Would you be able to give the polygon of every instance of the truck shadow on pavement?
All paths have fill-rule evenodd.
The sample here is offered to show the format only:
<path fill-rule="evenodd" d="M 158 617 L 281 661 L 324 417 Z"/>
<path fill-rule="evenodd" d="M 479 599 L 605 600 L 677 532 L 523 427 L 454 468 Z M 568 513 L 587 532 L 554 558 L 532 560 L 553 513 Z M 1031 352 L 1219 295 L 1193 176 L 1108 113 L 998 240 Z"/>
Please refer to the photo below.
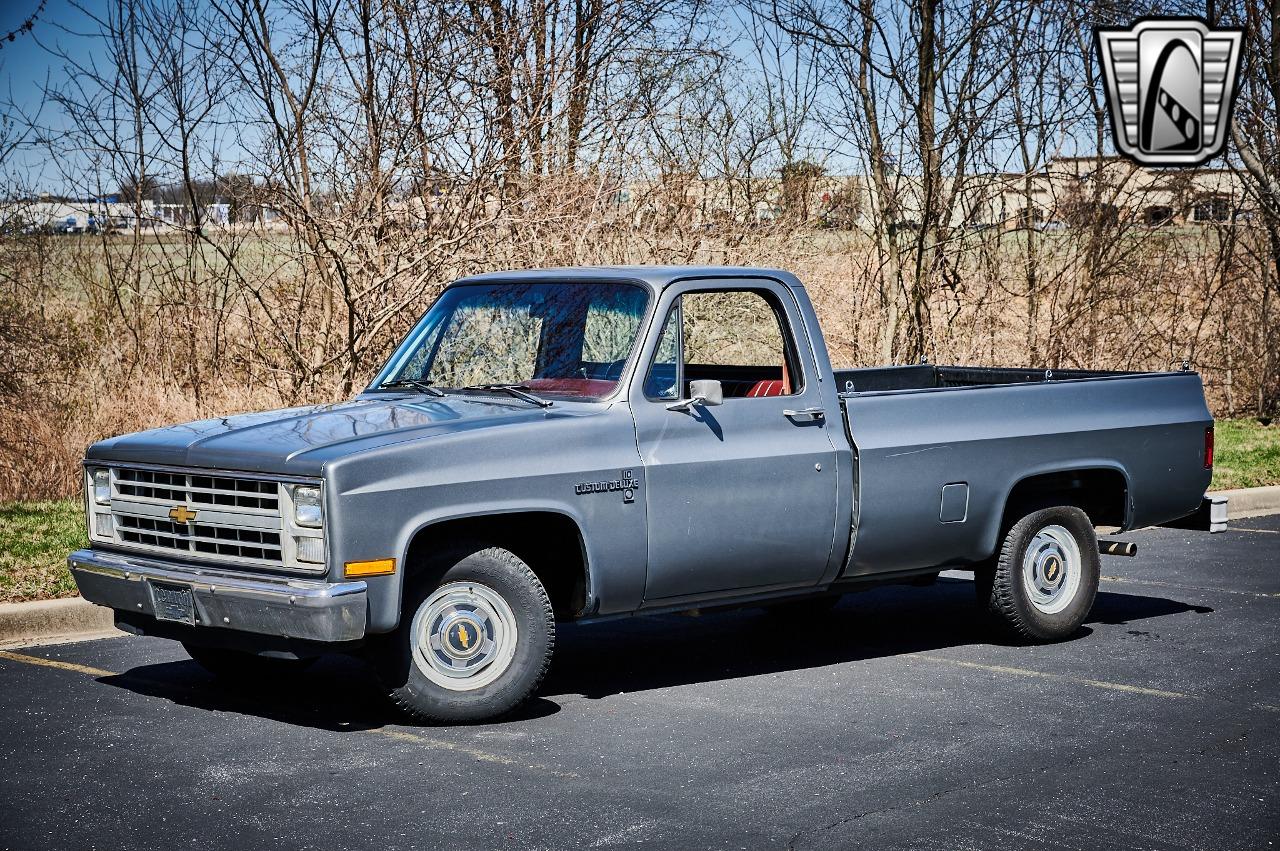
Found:
<path fill-rule="evenodd" d="M 559 626 L 557 655 L 538 695 L 519 712 L 490 725 L 533 720 L 559 712 L 555 696 L 580 695 L 593 700 L 624 693 L 786 672 L 970 645 L 1007 643 L 977 615 L 971 581 L 943 578 L 928 588 L 889 586 L 846 596 L 833 612 L 781 619 L 758 609 L 729 610 L 700 616 L 668 615 Z M 358 659 L 334 655 L 321 660 L 306 673 L 288 681 L 251 687 L 232 687 L 216 679 L 190 659 L 141 666 L 100 680 L 104 683 L 197 709 L 257 716 L 293 725 L 336 731 L 357 731 L 410 722 L 388 702 L 370 668 Z M 1189 612 L 1208 613 L 1214 610 L 1160 597 L 1100 591 L 1087 624 L 1119 625 Z M 1094 632 L 1086 625 L 1071 640 L 1079 640 Z"/>
<path fill-rule="evenodd" d="M 776 618 L 755 608 L 693 617 L 678 615 L 562 627 L 555 661 L 540 695 L 576 694 L 593 699 L 620 693 L 801 670 L 970 645 L 1002 645 L 1010 642 L 985 622 L 976 608 L 972 581 L 942 578 L 928 588 L 889 586 L 846 596 L 835 610 L 809 617 Z M 1208 613 L 1214 610 L 1160 597 L 1100 591 L 1087 624 L 1117 625 L 1189 612 Z M 1081 640 L 1095 631 L 1086 624 L 1068 641 Z"/>
<path fill-rule="evenodd" d="M 390 724 L 412 723 L 390 703 L 369 667 L 359 659 L 336 655 L 322 658 L 306 672 L 281 681 L 248 685 L 222 682 L 190 659 L 139 666 L 120 674 L 101 678 L 99 682 L 144 695 L 203 710 L 254 716 L 292 725 L 338 732 L 375 730 Z M 498 723 L 505 723 L 542 717 L 559 712 L 559 705 L 537 696 L 516 713 Z"/>

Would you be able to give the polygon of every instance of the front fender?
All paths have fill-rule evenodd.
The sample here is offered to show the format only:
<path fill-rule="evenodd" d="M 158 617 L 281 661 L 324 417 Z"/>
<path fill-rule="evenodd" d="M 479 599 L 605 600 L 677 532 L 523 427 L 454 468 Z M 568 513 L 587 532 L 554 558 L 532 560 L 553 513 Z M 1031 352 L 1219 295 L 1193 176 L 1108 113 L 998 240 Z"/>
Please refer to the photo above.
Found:
<path fill-rule="evenodd" d="M 383 632 L 395 629 L 400 619 L 405 555 L 420 530 L 452 520 L 534 511 L 549 512 L 571 519 L 581 534 L 591 572 L 588 588 L 600 614 L 637 608 L 644 594 L 646 553 L 645 474 L 636 448 L 633 422 L 627 405 L 567 405 L 559 414 L 481 429 L 464 430 L 357 453 L 330 462 L 325 469 L 326 489 L 334 510 L 330 549 L 334 577 L 340 577 L 345 562 L 397 558 L 396 574 L 369 578 L 370 631 Z M 621 479 L 635 484 L 625 490 L 595 486 Z"/>

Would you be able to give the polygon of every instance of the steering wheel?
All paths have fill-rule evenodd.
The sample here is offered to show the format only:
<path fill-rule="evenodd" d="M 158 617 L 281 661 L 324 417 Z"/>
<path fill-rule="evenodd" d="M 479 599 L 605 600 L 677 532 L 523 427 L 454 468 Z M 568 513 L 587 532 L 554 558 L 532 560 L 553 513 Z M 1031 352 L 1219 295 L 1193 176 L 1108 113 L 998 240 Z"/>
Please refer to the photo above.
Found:
<path fill-rule="evenodd" d="M 625 364 L 625 359 L 619 359 L 597 366 L 598 374 L 593 375 L 589 373 L 587 366 L 580 366 L 577 370 L 581 378 L 591 380 L 601 380 L 616 381 L 621 377 L 621 373 Z"/>

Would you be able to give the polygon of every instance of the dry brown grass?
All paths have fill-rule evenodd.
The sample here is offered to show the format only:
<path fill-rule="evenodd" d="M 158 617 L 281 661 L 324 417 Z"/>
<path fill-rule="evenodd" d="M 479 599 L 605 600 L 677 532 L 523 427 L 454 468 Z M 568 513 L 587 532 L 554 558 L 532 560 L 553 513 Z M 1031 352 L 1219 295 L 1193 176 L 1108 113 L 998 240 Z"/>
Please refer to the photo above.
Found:
<path fill-rule="evenodd" d="M 359 389 L 448 278 L 489 269 L 604 263 L 721 263 L 788 268 L 804 280 L 819 313 L 834 362 L 851 366 L 884 363 L 882 292 L 875 253 L 865 238 L 852 233 L 790 229 L 722 234 L 676 228 L 660 232 L 557 214 L 537 223 L 508 223 L 442 267 L 386 320 L 354 368 L 342 357 L 346 314 L 319 277 L 279 246 L 280 238 L 235 237 L 236 262 L 230 267 L 204 244 L 156 241 L 139 249 L 123 239 L 49 238 L 0 244 L 0 428 L 0 501 L 55 499 L 79 492 L 78 463 L 88 443 L 111 435 L 226 413 L 340 399 L 347 384 Z M 1222 258 L 1218 242 L 1206 231 L 1138 235 L 1147 241 L 1101 281 L 1085 287 L 1074 236 L 1062 233 L 1043 240 L 1036 319 L 1031 321 L 1017 234 L 1006 234 L 996 249 L 957 255 L 964 264 L 958 288 L 939 287 L 929 303 L 934 362 L 1165 370 L 1190 357 L 1204 376 L 1210 403 L 1218 414 L 1247 412 L 1256 397 L 1261 351 L 1260 289 L 1246 256 Z M 378 296 L 377 310 L 401 297 L 394 278 Z M 424 236 L 406 232 L 395 239 L 420 242 Z M 515 226 L 528 226 L 524 238 L 511 237 Z"/>

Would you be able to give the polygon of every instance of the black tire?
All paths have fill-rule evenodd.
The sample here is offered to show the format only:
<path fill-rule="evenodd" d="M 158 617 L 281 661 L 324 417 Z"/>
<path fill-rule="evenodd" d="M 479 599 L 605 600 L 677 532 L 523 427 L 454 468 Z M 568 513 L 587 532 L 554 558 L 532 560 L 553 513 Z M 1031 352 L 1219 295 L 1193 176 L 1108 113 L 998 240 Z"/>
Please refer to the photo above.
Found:
<path fill-rule="evenodd" d="M 1061 506 L 1038 510 L 1023 517 L 1006 532 L 1000 552 L 993 564 L 978 567 L 975 571 L 975 587 L 980 603 L 994 619 L 1016 638 L 1023 641 L 1045 643 L 1066 639 L 1076 632 L 1089 614 L 1096 596 L 1100 573 L 1100 558 L 1095 531 L 1087 515 L 1078 507 Z M 1074 544 L 1074 548 L 1063 539 L 1060 530 L 1065 531 Z"/>
<path fill-rule="evenodd" d="M 451 556 L 441 576 L 439 569 L 425 571 L 434 580 L 420 582 L 406 590 L 400 625 L 377 652 L 374 665 L 393 702 L 411 717 L 428 723 L 462 723 L 489 720 L 513 711 L 530 697 L 545 675 L 555 648 L 555 622 L 550 600 L 540 580 L 524 562 L 506 549 L 494 548 L 464 549 L 463 554 Z M 477 654 L 460 664 L 479 664 L 474 673 L 454 674 L 453 657 L 446 656 L 450 649 Z M 450 592 L 472 602 L 446 605 L 442 616 L 437 614 Z M 509 630 L 506 620 L 511 619 L 516 629 Z M 437 638 L 438 647 L 430 643 L 432 634 Z M 473 601 L 478 607 L 466 614 Z"/>
<path fill-rule="evenodd" d="M 206 646 L 183 642 L 184 649 L 205 670 L 222 680 L 255 685 L 279 682 L 299 675 L 315 662 L 315 657 L 294 659 L 262 656 L 247 652 L 232 649 Z"/>
<path fill-rule="evenodd" d="M 771 604 L 765 607 L 765 612 L 772 618 L 783 620 L 798 620 L 824 616 L 834 609 L 842 599 L 842 595 L 836 594 L 810 597 Z"/>

